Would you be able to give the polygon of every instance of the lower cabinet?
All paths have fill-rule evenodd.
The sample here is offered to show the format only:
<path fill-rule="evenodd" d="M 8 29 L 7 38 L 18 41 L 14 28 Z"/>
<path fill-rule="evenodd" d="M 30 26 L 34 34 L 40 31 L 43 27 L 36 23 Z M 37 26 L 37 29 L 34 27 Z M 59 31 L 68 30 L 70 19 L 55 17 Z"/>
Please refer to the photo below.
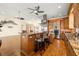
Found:
<path fill-rule="evenodd" d="M 23 55 L 27 55 L 28 56 L 33 54 L 34 50 L 34 45 L 35 35 L 34 34 L 32 35 L 28 35 L 23 38 L 22 36 L 22 41 L 21 46 L 22 44 L 21 48 L 22 52 Z"/>

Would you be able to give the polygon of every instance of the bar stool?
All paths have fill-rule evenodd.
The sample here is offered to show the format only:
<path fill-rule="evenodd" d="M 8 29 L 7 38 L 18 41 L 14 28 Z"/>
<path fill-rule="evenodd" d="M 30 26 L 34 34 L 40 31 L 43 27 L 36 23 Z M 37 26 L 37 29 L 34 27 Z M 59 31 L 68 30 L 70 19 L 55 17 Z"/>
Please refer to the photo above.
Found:
<path fill-rule="evenodd" d="M 38 51 L 40 54 L 41 56 L 42 54 L 42 41 L 40 40 L 38 40 Z"/>
<path fill-rule="evenodd" d="M 42 39 L 41 43 L 42 45 L 42 50 L 45 51 L 45 42 L 43 38 Z"/>
<path fill-rule="evenodd" d="M 38 42 L 36 40 L 34 43 L 34 52 L 37 52 L 38 50 Z"/>

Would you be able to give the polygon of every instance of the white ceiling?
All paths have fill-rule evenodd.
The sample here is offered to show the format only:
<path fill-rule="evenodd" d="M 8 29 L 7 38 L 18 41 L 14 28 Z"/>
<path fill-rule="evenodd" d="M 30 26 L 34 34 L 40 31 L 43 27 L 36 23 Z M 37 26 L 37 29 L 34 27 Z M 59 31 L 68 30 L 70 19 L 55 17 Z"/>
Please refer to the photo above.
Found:
<path fill-rule="evenodd" d="M 68 3 L 0 3 L 0 15 L 3 16 L 10 16 L 15 17 L 19 16 L 18 11 L 21 11 L 20 16 L 25 18 L 28 19 L 37 19 L 42 18 L 40 17 L 44 14 L 47 14 L 48 16 L 48 18 L 58 17 L 62 17 L 66 16 L 68 11 L 69 5 Z M 42 10 L 46 12 L 42 14 L 39 14 L 39 16 L 37 16 L 34 14 L 30 14 L 31 10 L 27 9 L 28 8 L 34 8 L 36 6 L 40 5 L 38 6 L 40 6 L 40 10 Z"/>

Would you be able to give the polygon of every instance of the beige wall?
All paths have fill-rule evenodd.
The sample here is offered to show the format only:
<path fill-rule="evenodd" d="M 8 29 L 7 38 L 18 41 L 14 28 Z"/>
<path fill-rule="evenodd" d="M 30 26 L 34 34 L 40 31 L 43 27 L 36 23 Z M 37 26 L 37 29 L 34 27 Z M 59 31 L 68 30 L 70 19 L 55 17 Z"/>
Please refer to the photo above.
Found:
<path fill-rule="evenodd" d="M 2 44 L 0 48 L 0 54 L 4 56 L 16 55 L 20 55 L 19 50 L 20 52 L 20 35 L 15 35 L 17 36 L 12 36 L 4 37 L 0 38 L 1 41 L 2 39 Z"/>

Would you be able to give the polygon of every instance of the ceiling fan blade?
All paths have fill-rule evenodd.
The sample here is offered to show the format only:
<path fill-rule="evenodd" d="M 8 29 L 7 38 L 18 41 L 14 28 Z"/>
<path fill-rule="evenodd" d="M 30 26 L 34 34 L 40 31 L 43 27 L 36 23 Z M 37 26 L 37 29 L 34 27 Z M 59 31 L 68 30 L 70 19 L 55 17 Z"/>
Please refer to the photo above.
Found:
<path fill-rule="evenodd" d="M 29 9 L 34 11 L 35 10 L 31 8 L 27 8 Z"/>
<path fill-rule="evenodd" d="M 40 8 L 40 6 L 38 6 L 34 8 L 36 9 L 34 10 L 37 10 L 37 12 Z"/>
<path fill-rule="evenodd" d="M 34 13 L 32 12 L 34 11 L 30 12 L 30 13 Z"/>
<path fill-rule="evenodd" d="M 38 15 L 38 13 L 34 13 L 37 15 Z"/>
<path fill-rule="evenodd" d="M 38 11 L 38 13 L 44 13 L 44 11 Z"/>
<path fill-rule="evenodd" d="M 40 9 L 40 6 L 38 4 L 38 9 Z"/>

